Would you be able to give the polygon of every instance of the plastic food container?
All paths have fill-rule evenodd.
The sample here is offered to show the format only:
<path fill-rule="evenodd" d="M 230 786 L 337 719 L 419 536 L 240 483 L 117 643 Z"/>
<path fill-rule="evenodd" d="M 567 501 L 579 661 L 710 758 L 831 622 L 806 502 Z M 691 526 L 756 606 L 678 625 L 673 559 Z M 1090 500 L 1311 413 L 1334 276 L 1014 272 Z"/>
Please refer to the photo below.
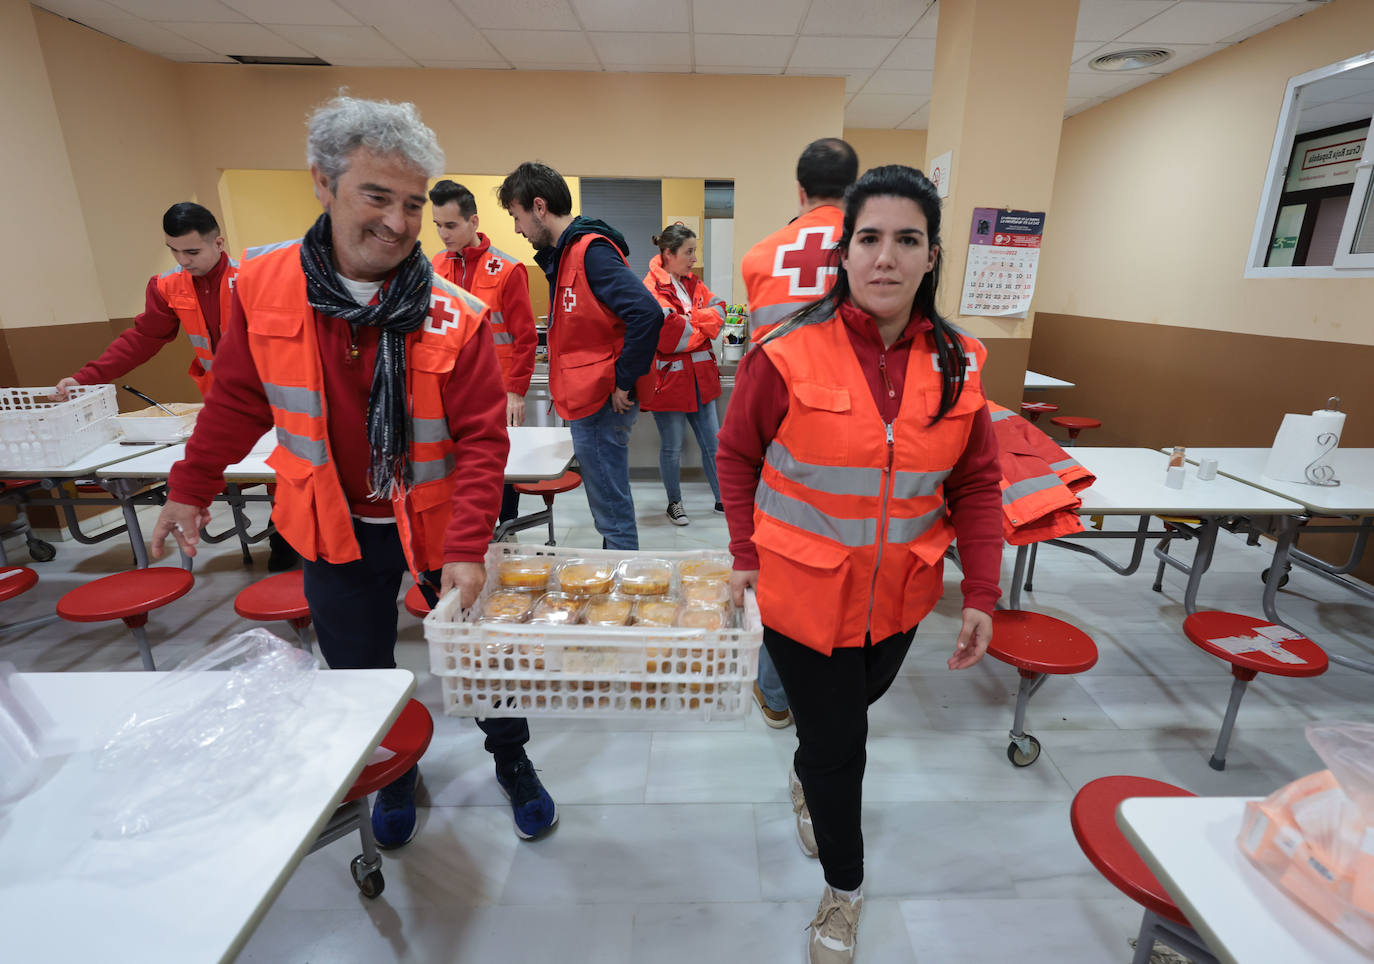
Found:
<path fill-rule="evenodd" d="M 194 427 L 198 413 L 204 407 L 203 403 L 166 403 L 166 407 L 175 414 L 169 414 L 158 407 L 150 407 L 133 412 L 116 416 L 116 420 L 126 439 L 131 441 L 174 442 L 188 438 Z"/>
<path fill-rule="evenodd" d="M 635 625 L 657 627 L 669 627 L 674 625 L 679 608 L 679 600 L 671 598 L 647 598 L 639 601 L 635 612 L 634 621 Z"/>
<path fill-rule="evenodd" d="M 609 561 L 574 558 L 559 566 L 555 574 L 555 581 L 562 591 L 571 595 L 582 596 L 602 595 L 610 592 L 613 584 L 615 569 L 614 564 Z"/>
<path fill-rule="evenodd" d="M 624 626 L 629 624 L 634 604 L 633 597 L 615 594 L 589 598 L 583 613 L 583 620 L 587 625 L 602 626 Z"/>
<path fill-rule="evenodd" d="M 724 606 L 731 602 L 731 593 L 729 585 L 723 582 L 707 581 L 683 582 L 681 594 L 685 603 Z"/>
<path fill-rule="evenodd" d="M 585 602 L 584 598 L 560 592 L 548 592 L 538 598 L 530 612 L 530 623 L 565 625 L 577 622 Z"/>
<path fill-rule="evenodd" d="M 529 614 L 534 597 L 528 592 L 505 590 L 498 590 L 490 595 L 485 602 L 482 612 L 482 622 L 520 622 Z"/>
<path fill-rule="evenodd" d="M 544 589 L 557 561 L 547 556 L 512 556 L 501 561 L 497 567 L 497 581 L 500 586 L 507 588 L 530 590 Z"/>
<path fill-rule="evenodd" d="M 627 560 L 621 563 L 617 570 L 619 585 L 619 592 L 626 595 L 643 596 L 660 596 L 668 593 L 671 587 L 672 573 L 672 566 L 667 560 L 649 558 Z"/>
<path fill-rule="evenodd" d="M 724 607 L 716 605 L 690 604 L 682 607 L 678 615 L 677 626 L 719 631 L 728 625 L 728 612 Z"/>
<path fill-rule="evenodd" d="M 713 558 L 685 560 L 678 565 L 679 580 L 685 585 L 694 582 L 715 582 L 728 583 L 731 567 L 729 561 Z"/>

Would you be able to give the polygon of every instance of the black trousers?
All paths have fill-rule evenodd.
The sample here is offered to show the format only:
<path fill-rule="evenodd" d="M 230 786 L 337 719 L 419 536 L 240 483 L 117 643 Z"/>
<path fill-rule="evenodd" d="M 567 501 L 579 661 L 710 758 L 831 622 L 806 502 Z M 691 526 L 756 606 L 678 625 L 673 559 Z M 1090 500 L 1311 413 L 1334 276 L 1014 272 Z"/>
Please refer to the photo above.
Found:
<path fill-rule="evenodd" d="M 508 483 L 504 486 L 502 503 L 497 523 L 505 522 L 517 517 L 519 513 L 519 507 L 520 495 L 516 490 L 513 484 Z"/>
<path fill-rule="evenodd" d="M 351 563 L 337 564 L 304 560 L 304 588 L 320 649 L 330 669 L 393 669 L 398 617 L 397 598 L 402 581 L 408 570 L 395 524 L 364 524 L 353 520 L 362 558 Z M 486 736 L 485 747 L 500 765 L 521 759 L 530 734 L 524 718 L 495 718 L 476 721 Z M 440 582 L 438 573 L 429 573 L 436 587 Z"/>
<path fill-rule="evenodd" d="M 866 763 L 867 708 L 887 691 L 897 674 L 914 637 L 916 628 L 889 637 L 875 644 L 867 639 L 864 647 L 836 648 L 829 657 L 765 626 L 763 640 L 784 687 L 795 722 L 798 742 L 793 765 L 803 788 L 813 824 L 820 859 L 827 884 L 836 889 L 855 890 L 863 882 L 863 843 L 861 825 L 862 782 Z"/>

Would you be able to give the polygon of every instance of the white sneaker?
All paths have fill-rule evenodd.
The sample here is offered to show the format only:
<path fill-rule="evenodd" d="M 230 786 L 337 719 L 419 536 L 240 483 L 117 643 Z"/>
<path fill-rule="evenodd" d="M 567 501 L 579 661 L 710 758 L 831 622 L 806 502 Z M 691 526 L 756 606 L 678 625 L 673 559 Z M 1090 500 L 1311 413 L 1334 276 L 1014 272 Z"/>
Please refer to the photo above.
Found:
<path fill-rule="evenodd" d="M 671 523 L 678 526 L 685 526 L 690 524 L 681 500 L 674 502 L 670 502 L 666 510 L 666 514 Z"/>
<path fill-rule="evenodd" d="M 826 886 L 816 915 L 809 928 L 808 951 L 808 964 L 853 964 L 857 941 L 857 930 L 862 904 L 862 894 L 857 895 L 852 902 L 835 894 L 831 887 Z"/>
<path fill-rule="evenodd" d="M 789 789 L 795 816 L 795 823 L 798 842 L 804 854 L 814 859 L 819 855 L 812 820 L 804 797 L 803 788 L 794 770 L 789 769 Z"/>

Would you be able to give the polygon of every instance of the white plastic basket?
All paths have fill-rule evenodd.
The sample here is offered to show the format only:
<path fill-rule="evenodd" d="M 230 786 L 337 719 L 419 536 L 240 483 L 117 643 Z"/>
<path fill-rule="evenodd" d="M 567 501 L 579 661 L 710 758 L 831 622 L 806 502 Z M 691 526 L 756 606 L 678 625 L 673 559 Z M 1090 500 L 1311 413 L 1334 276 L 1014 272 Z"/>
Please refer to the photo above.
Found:
<path fill-rule="evenodd" d="M 67 401 L 52 401 L 51 396 L 55 388 L 0 388 L 0 461 L 6 469 L 42 468 L 68 465 L 119 435 L 115 389 L 111 384 L 71 387 Z"/>
<path fill-rule="evenodd" d="M 457 716 L 492 717 L 598 717 L 653 716 L 718 720 L 740 719 L 746 713 L 756 675 L 762 628 L 753 592 L 746 594 L 746 604 L 739 613 L 741 627 L 711 631 L 688 628 L 569 626 L 530 624 L 483 624 L 470 621 L 495 585 L 496 564 L 506 556 L 535 554 L 549 557 L 623 560 L 639 556 L 676 561 L 722 555 L 709 550 L 679 552 L 594 550 L 495 543 L 490 547 L 486 560 L 489 581 L 471 611 L 459 609 L 457 593 L 446 594 L 424 621 L 433 673 L 441 678 L 446 714 Z"/>

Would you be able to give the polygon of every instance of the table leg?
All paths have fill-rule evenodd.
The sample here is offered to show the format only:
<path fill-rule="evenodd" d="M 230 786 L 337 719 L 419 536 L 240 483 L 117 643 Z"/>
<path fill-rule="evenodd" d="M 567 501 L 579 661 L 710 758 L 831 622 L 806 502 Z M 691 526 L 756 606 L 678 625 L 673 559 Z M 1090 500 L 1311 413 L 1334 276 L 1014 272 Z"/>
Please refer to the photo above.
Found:
<path fill-rule="evenodd" d="M 1022 587 L 1022 580 L 1025 570 L 1029 547 L 1023 544 L 1022 546 L 1018 546 L 1014 566 L 1014 570 L 1009 601 L 1011 610 L 1019 610 Z"/>
<path fill-rule="evenodd" d="M 1283 624 L 1276 607 L 1276 597 L 1281 581 L 1288 568 L 1288 556 L 1300 522 L 1299 518 L 1292 516 L 1279 517 L 1279 527 L 1275 539 L 1275 547 L 1265 584 L 1262 600 L 1262 607 L 1266 617 L 1271 623 Z"/>
<path fill-rule="evenodd" d="M 1197 611 L 1196 601 L 1202 577 L 1212 563 L 1215 546 L 1221 520 L 1217 517 L 1209 517 L 1204 520 L 1199 534 L 1192 564 L 1189 570 L 1185 596 L 1185 611 L 1190 616 Z"/>
<path fill-rule="evenodd" d="M 147 568 L 149 564 L 146 545 L 141 530 L 132 496 L 142 486 L 137 480 L 115 479 L 101 482 L 101 486 L 119 501 L 135 561 L 136 568 Z"/>

